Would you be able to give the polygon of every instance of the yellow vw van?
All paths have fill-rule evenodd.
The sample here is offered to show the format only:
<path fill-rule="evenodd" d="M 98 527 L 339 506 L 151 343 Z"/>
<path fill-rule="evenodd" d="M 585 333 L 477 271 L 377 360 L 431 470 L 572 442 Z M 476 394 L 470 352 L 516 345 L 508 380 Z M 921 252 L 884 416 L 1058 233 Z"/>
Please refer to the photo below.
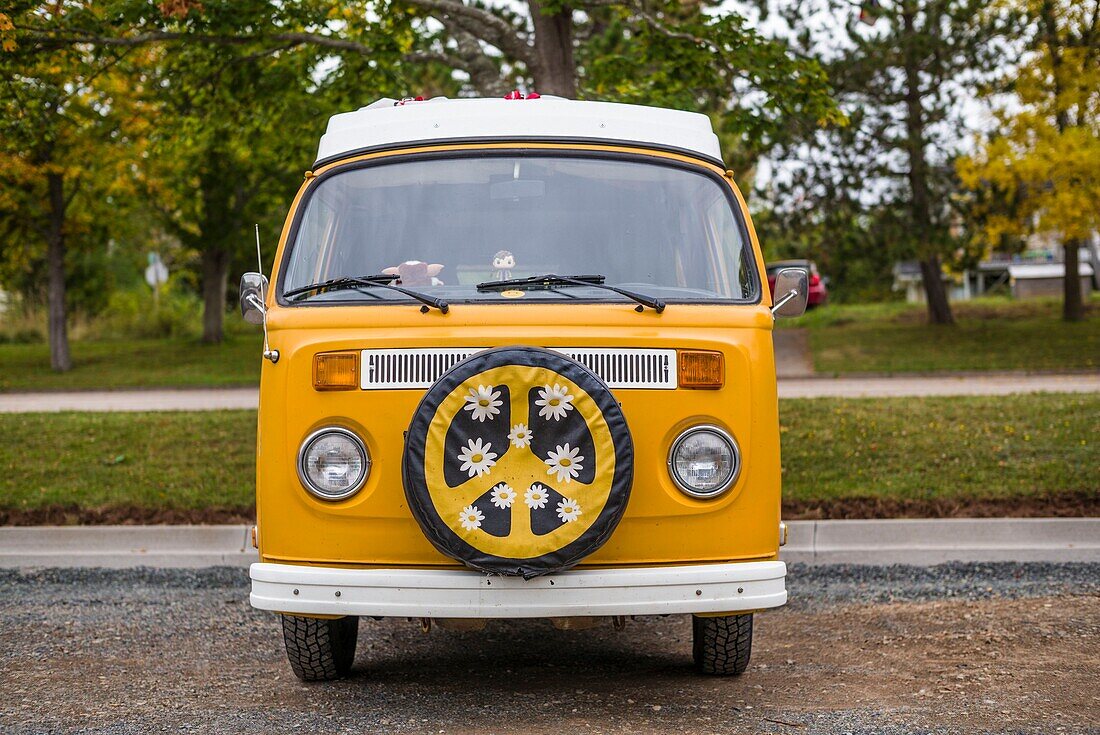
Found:
<path fill-rule="evenodd" d="M 772 332 L 774 316 L 799 314 L 806 306 L 806 273 L 794 269 L 779 274 L 773 303 L 750 217 L 706 116 L 683 111 L 515 94 L 506 99 L 385 100 L 333 118 L 285 222 L 270 282 L 258 272 L 243 276 L 241 313 L 266 330 L 258 428 L 256 541 L 261 561 L 251 566 L 251 605 L 281 614 L 289 663 L 302 680 L 326 680 L 346 675 L 353 662 L 359 617 L 399 617 L 425 626 L 476 628 L 491 618 L 546 618 L 560 627 L 622 623 L 633 615 L 693 615 L 695 665 L 703 674 L 742 674 L 750 659 L 753 613 L 786 603 L 780 508 L 780 444 Z"/>

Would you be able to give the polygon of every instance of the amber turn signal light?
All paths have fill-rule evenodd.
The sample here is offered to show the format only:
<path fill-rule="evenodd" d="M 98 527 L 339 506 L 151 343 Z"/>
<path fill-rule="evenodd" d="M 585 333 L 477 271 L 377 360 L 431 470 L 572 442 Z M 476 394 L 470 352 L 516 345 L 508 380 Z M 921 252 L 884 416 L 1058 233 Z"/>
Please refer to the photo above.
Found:
<path fill-rule="evenodd" d="M 722 353 L 709 351 L 680 351 L 678 358 L 678 384 L 680 388 L 717 389 L 722 387 L 724 383 L 724 361 Z"/>
<path fill-rule="evenodd" d="M 356 389 L 359 385 L 359 352 L 334 352 L 316 354 L 313 367 L 313 387 L 319 391 L 348 390 Z"/>

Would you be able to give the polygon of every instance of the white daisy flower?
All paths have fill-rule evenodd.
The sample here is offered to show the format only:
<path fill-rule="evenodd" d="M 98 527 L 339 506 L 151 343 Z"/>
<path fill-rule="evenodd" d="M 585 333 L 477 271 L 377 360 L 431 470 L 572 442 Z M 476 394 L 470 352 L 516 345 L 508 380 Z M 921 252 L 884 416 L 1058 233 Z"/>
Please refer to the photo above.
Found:
<path fill-rule="evenodd" d="M 494 487 L 491 492 L 491 499 L 494 505 L 501 509 L 511 508 L 518 494 L 506 483 L 501 483 Z"/>
<path fill-rule="evenodd" d="M 482 520 L 484 520 L 484 515 L 476 506 L 473 505 L 464 507 L 459 516 L 460 524 L 464 530 L 471 531 L 480 528 Z"/>
<path fill-rule="evenodd" d="M 521 449 L 527 447 L 531 443 L 533 436 L 532 431 L 523 423 L 518 423 L 512 427 L 512 431 L 508 434 L 508 438 L 515 447 Z"/>
<path fill-rule="evenodd" d="M 491 443 L 483 443 L 480 438 L 468 439 L 468 446 L 462 448 L 458 456 L 462 463 L 459 470 L 467 472 L 469 477 L 486 475 L 494 465 L 498 454 L 490 451 Z"/>
<path fill-rule="evenodd" d="M 568 483 L 579 474 L 583 467 L 582 462 L 586 459 L 582 456 L 578 456 L 579 448 L 571 448 L 568 442 L 564 446 L 558 445 L 555 451 L 550 451 L 544 461 L 548 466 L 547 474 L 555 475 L 558 482 Z"/>
<path fill-rule="evenodd" d="M 534 403 L 541 407 L 539 411 L 540 416 L 547 419 L 552 419 L 556 421 L 566 416 L 567 412 L 574 409 L 572 403 L 575 397 L 568 393 L 568 387 L 555 384 L 552 388 L 548 385 L 538 391 L 540 399 Z"/>
<path fill-rule="evenodd" d="M 564 522 L 569 522 L 576 521 L 582 512 L 578 503 L 570 499 L 566 498 L 557 503 L 557 513 L 560 520 Z"/>
<path fill-rule="evenodd" d="M 546 504 L 549 496 L 546 487 L 536 483 L 529 488 L 525 493 L 524 500 L 525 504 L 531 509 L 542 509 Z"/>
<path fill-rule="evenodd" d="M 475 389 L 470 387 L 469 395 L 465 397 L 465 410 L 472 411 L 472 418 L 477 421 L 482 422 L 487 418 L 491 420 L 500 412 L 499 408 L 503 403 L 499 399 L 501 394 L 499 390 L 493 390 L 493 386 L 486 386 L 480 385 Z"/>

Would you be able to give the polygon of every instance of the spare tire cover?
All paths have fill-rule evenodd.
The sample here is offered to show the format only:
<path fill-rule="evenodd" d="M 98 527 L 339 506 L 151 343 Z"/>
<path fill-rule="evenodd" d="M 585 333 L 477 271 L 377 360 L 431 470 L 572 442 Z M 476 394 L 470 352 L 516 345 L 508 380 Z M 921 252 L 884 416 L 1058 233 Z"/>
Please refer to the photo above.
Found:
<path fill-rule="evenodd" d="M 625 511 L 633 479 L 633 444 L 623 412 L 605 384 L 587 367 L 561 354 L 534 347 L 508 347 L 483 351 L 453 366 L 429 389 L 419 405 L 407 432 L 403 461 L 404 489 L 411 511 L 431 543 L 443 553 L 485 572 L 530 578 L 568 568 L 606 543 Z"/>

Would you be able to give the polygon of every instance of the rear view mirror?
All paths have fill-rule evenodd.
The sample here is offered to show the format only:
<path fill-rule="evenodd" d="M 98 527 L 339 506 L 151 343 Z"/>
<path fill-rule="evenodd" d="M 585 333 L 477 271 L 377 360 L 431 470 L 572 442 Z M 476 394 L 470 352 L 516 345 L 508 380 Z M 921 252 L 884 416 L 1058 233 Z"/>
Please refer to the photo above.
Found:
<path fill-rule="evenodd" d="M 786 268 L 779 271 L 776 277 L 773 292 L 774 301 L 771 311 L 775 317 L 794 317 L 801 316 L 806 310 L 808 302 L 808 294 L 809 276 L 806 270 L 798 268 Z"/>
<path fill-rule="evenodd" d="M 539 198 L 545 195 L 545 182 L 541 180 L 511 179 L 490 184 L 490 200 L 514 200 L 530 198 Z"/>
<path fill-rule="evenodd" d="M 241 315 L 247 322 L 258 325 L 263 323 L 265 310 L 264 302 L 269 280 L 260 273 L 249 272 L 242 275 L 239 290 Z"/>

